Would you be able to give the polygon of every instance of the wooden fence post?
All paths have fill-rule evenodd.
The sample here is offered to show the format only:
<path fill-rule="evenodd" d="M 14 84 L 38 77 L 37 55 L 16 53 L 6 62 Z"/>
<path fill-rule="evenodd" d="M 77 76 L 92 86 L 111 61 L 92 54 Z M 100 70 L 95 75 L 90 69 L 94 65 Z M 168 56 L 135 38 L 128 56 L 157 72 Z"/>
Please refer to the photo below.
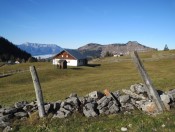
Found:
<path fill-rule="evenodd" d="M 162 101 L 161 100 L 156 90 L 153 85 L 151 80 L 148 75 L 144 67 L 144 66 L 141 61 L 138 55 L 137 51 L 134 51 L 131 55 L 137 67 L 137 68 L 139 71 L 143 81 L 144 81 L 145 84 L 148 89 L 148 94 L 150 98 L 154 101 L 157 107 L 157 112 L 160 113 L 164 111 L 165 109 L 165 108 Z"/>
<path fill-rule="evenodd" d="M 45 115 L 44 103 L 43 96 L 39 80 L 37 73 L 37 72 L 34 66 L 30 66 L 30 70 L 33 81 L 35 91 L 36 95 L 37 102 L 39 114 L 40 117 L 44 117 Z"/>

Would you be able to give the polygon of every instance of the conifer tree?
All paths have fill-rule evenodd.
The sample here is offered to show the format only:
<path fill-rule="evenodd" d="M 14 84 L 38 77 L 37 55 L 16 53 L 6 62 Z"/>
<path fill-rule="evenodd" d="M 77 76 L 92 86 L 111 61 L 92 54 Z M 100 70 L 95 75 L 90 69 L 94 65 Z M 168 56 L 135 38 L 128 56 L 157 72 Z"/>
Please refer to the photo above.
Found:
<path fill-rule="evenodd" d="M 169 49 L 167 45 L 167 43 L 164 48 L 164 51 L 168 51 Z"/>

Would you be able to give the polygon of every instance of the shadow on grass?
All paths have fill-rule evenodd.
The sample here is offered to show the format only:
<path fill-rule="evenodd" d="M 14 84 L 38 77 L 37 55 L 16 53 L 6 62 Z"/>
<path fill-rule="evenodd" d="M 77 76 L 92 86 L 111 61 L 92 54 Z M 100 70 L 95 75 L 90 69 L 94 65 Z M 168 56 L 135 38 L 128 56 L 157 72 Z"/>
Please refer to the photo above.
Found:
<path fill-rule="evenodd" d="M 68 69 L 77 70 L 82 70 L 82 68 L 76 67 L 74 68 L 70 68 Z"/>
<path fill-rule="evenodd" d="M 90 67 L 94 67 L 101 66 L 101 64 L 87 64 L 86 66 Z"/>
<path fill-rule="evenodd" d="M 14 74 L 8 74 L 6 75 L 0 75 L 0 79 L 1 78 L 7 77 L 12 75 Z"/>

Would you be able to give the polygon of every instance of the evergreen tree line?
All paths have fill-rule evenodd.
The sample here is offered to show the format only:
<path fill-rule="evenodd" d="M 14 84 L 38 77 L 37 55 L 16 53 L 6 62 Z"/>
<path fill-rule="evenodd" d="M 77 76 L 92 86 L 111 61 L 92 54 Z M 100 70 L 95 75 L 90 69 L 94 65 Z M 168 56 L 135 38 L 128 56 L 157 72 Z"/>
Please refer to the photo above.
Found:
<path fill-rule="evenodd" d="M 30 58 L 33 58 L 30 56 L 32 55 L 18 48 L 17 46 L 10 42 L 6 39 L 0 36 L 0 60 L 1 62 L 5 62 L 10 60 L 11 61 L 17 61 L 15 60 L 22 61 L 26 61 Z"/>

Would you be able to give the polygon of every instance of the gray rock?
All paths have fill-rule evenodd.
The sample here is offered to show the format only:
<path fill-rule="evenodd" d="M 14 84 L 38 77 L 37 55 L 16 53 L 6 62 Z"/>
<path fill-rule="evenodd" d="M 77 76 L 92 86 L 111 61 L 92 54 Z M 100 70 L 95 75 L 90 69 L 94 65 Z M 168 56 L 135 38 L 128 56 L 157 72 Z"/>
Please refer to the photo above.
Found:
<path fill-rule="evenodd" d="M 28 117 L 28 114 L 25 112 L 18 112 L 14 114 L 15 116 L 20 118 L 24 117 Z"/>
<path fill-rule="evenodd" d="M 4 132 L 8 132 L 12 131 L 12 127 L 8 126 L 6 126 L 3 131 Z"/>
<path fill-rule="evenodd" d="M 17 112 L 17 108 L 13 107 L 8 107 L 10 108 L 5 108 L 5 109 L 4 113 L 7 114 L 15 114 L 13 113 Z"/>
<path fill-rule="evenodd" d="M 95 105 L 96 104 L 91 103 L 87 103 L 84 107 L 88 110 L 94 109 Z"/>
<path fill-rule="evenodd" d="M 160 95 L 160 97 L 163 102 L 168 104 L 169 102 L 170 104 L 170 97 L 168 95 L 164 94 Z"/>
<path fill-rule="evenodd" d="M 3 116 L 5 115 L 2 113 L 0 113 L 0 117 Z"/>
<path fill-rule="evenodd" d="M 77 97 L 77 94 L 75 93 L 71 93 L 69 96 L 69 98 L 73 97 Z"/>
<path fill-rule="evenodd" d="M 45 106 L 44 104 L 45 112 L 47 115 L 48 113 L 51 108 L 51 104 L 46 104 Z"/>
<path fill-rule="evenodd" d="M 16 102 L 15 104 L 15 108 L 22 108 L 28 104 L 28 102 L 26 101 L 22 101 L 20 102 Z"/>
<path fill-rule="evenodd" d="M 170 97 L 168 95 L 164 94 L 163 94 L 161 95 L 160 96 L 161 100 L 162 100 L 164 105 L 167 110 L 170 110 L 170 104 L 169 106 L 170 101 Z"/>
<path fill-rule="evenodd" d="M 105 96 L 103 97 L 99 100 L 97 102 L 98 105 L 102 103 L 103 101 L 107 99 L 107 97 Z"/>
<path fill-rule="evenodd" d="M 24 105 L 23 110 L 27 112 L 31 112 L 34 107 L 33 105 L 29 105 L 29 104 L 25 106 Z"/>
<path fill-rule="evenodd" d="M 5 112 L 5 108 L 0 108 L 0 113 L 4 113 Z"/>
<path fill-rule="evenodd" d="M 143 93 L 141 94 L 146 93 L 147 93 L 147 89 L 144 84 L 140 83 L 138 84 L 131 85 L 130 90 L 135 93 L 139 94 Z"/>
<path fill-rule="evenodd" d="M 6 127 L 11 123 L 0 120 L 0 127 L 4 128 L 5 127 Z"/>
<path fill-rule="evenodd" d="M 121 131 L 124 132 L 126 132 L 128 130 L 127 127 L 121 127 Z"/>
<path fill-rule="evenodd" d="M 69 111 L 73 112 L 74 109 L 71 105 L 67 104 L 68 105 L 64 105 L 63 108 Z"/>
<path fill-rule="evenodd" d="M 104 114 L 109 115 L 110 114 L 110 110 L 106 110 L 104 113 Z"/>
<path fill-rule="evenodd" d="M 67 99 L 66 98 L 65 102 L 70 103 L 73 107 L 78 108 L 80 104 L 80 102 L 78 98 L 76 97 L 71 97 Z"/>
<path fill-rule="evenodd" d="M 93 109 L 88 110 L 84 108 L 86 107 L 83 107 L 83 112 L 86 117 L 94 117 L 98 115 Z"/>
<path fill-rule="evenodd" d="M 96 105 L 92 103 L 87 103 L 83 108 L 83 112 L 86 117 L 94 117 L 98 115 L 95 110 L 96 108 L 95 109 Z"/>
<path fill-rule="evenodd" d="M 29 105 L 36 106 L 37 106 L 37 101 L 31 101 L 33 102 L 29 103 Z"/>
<path fill-rule="evenodd" d="M 139 100 L 142 99 L 148 99 L 148 95 L 146 94 L 139 94 L 135 93 L 130 90 L 122 89 L 123 92 L 133 98 L 138 100 L 139 98 Z"/>
<path fill-rule="evenodd" d="M 5 121 L 10 121 L 8 120 L 12 119 L 13 115 L 12 114 L 8 114 L 3 116 L 2 117 L 1 115 L 0 120 Z"/>
<path fill-rule="evenodd" d="M 119 107 L 115 104 L 114 104 L 109 108 L 109 112 L 112 114 L 116 113 L 120 111 Z"/>
<path fill-rule="evenodd" d="M 101 98 L 105 95 L 104 94 L 98 91 L 94 91 L 88 94 L 90 98 L 100 99 Z"/>
<path fill-rule="evenodd" d="M 94 103 L 95 101 L 95 99 L 90 97 L 86 97 L 88 98 L 85 98 L 85 103 Z"/>
<path fill-rule="evenodd" d="M 129 95 L 121 95 L 123 96 L 119 96 L 119 99 L 120 103 L 127 103 L 129 101 L 130 97 Z"/>
<path fill-rule="evenodd" d="M 55 118 L 65 118 L 65 116 L 64 112 L 60 111 L 56 111 L 58 112 L 52 117 Z"/>
<path fill-rule="evenodd" d="M 133 104 L 129 103 L 125 103 L 123 106 L 122 104 L 123 110 L 127 111 L 134 110 L 134 108 Z"/>
<path fill-rule="evenodd" d="M 100 105 L 103 107 L 107 106 L 108 104 L 112 99 L 111 97 L 107 97 Z"/>
<path fill-rule="evenodd" d="M 63 101 L 62 101 L 60 106 L 61 108 L 65 106 L 64 105 L 67 103 Z"/>
<path fill-rule="evenodd" d="M 169 95 L 172 101 L 175 101 L 175 89 L 169 91 L 168 90 L 167 95 Z"/>
<path fill-rule="evenodd" d="M 59 111 L 63 112 L 65 116 L 66 117 L 70 115 L 71 113 L 71 111 L 69 111 L 63 108 L 59 108 L 61 109 Z"/>
<path fill-rule="evenodd" d="M 56 102 L 54 103 L 53 104 L 53 110 L 56 111 L 60 109 L 60 104 L 62 103 Z"/>
<path fill-rule="evenodd" d="M 109 108 L 105 107 L 104 107 L 100 109 L 99 108 L 99 113 L 102 114 L 106 112 L 107 113 L 106 111 L 109 111 Z"/>
<path fill-rule="evenodd" d="M 81 104 L 85 104 L 86 100 L 85 97 L 79 97 L 79 100 Z"/>
<path fill-rule="evenodd" d="M 115 103 L 112 101 L 110 101 L 107 106 L 109 108 Z"/>
<path fill-rule="evenodd" d="M 111 93 L 117 100 L 120 95 L 120 91 L 116 91 Z"/>
<path fill-rule="evenodd" d="M 155 103 L 153 102 L 145 102 L 145 104 L 142 104 L 142 110 L 150 114 L 158 113 L 157 112 L 157 107 Z"/>

